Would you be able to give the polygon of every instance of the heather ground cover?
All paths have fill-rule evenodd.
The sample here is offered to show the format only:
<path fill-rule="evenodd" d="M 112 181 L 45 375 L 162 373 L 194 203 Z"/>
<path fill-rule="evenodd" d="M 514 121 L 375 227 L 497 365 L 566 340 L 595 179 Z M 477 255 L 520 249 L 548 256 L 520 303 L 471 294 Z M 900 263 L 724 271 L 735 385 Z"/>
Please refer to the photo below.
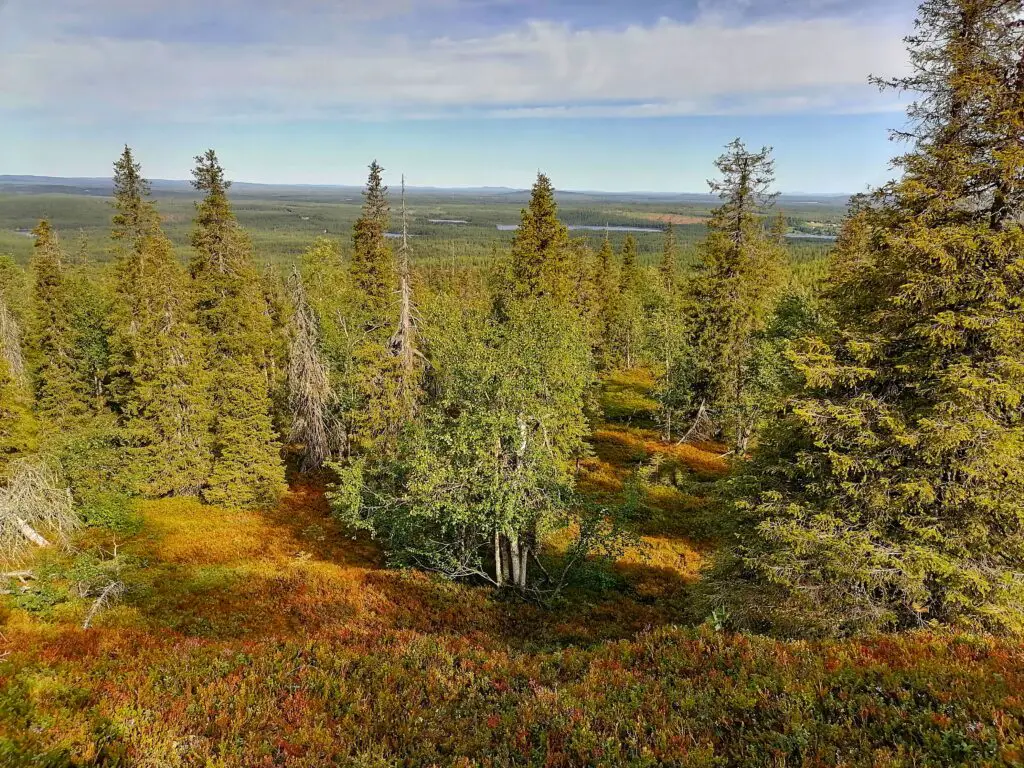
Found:
<path fill-rule="evenodd" d="M 726 633 L 688 611 L 688 590 L 717 544 L 696 489 L 724 468 L 715 448 L 662 444 L 650 427 L 645 375 L 613 374 L 604 391 L 605 418 L 595 426 L 592 456 L 581 465 L 581 485 L 609 503 L 623 503 L 623 489 L 656 454 L 663 457 L 645 483 L 635 523 L 641 541 L 613 569 L 580 579 L 569 602 L 547 608 L 411 571 L 386 569 L 375 543 L 340 528 L 330 516 L 322 484 L 298 483 L 272 511 L 237 511 L 177 500 L 143 502 L 122 535 L 107 528 L 88 530 L 75 541 L 75 553 L 55 553 L 32 564 L 39 577 L 29 594 L 5 597 L 0 668 L 0 764 L 12 766 L 379 766 L 862 765 L 869 766 L 1014 765 L 1024 758 L 1024 649 L 1010 641 L 924 632 L 844 641 L 800 642 Z M 86 630 L 79 628 L 92 600 L 77 597 L 75 578 L 90 579 L 89 567 L 68 568 L 68 559 L 95 564 L 113 559 L 114 548 L 127 592 Z M 685 494 L 663 478 L 686 473 L 690 480 Z"/>

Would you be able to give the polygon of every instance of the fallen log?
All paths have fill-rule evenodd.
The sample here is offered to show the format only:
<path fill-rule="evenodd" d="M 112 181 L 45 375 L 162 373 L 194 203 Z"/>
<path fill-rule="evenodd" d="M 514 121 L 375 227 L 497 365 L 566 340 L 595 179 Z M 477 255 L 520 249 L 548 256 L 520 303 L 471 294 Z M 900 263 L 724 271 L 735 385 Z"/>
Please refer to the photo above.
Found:
<path fill-rule="evenodd" d="M 41 535 L 30 526 L 27 521 L 19 517 L 15 519 L 21 532 L 28 540 L 40 547 L 47 547 L 51 546 L 50 542 Z"/>

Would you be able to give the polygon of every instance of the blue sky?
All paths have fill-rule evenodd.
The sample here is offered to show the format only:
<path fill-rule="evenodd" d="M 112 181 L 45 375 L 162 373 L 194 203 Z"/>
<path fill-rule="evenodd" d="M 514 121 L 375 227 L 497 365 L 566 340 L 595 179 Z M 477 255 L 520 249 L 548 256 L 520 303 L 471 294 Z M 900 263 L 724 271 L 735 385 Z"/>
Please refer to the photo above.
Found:
<path fill-rule="evenodd" d="M 246 182 L 359 184 L 371 158 L 417 185 L 526 187 L 540 169 L 562 189 L 703 191 L 722 146 L 738 135 L 752 146 L 774 146 L 780 190 L 817 192 L 858 191 L 889 178 L 888 159 L 900 149 L 887 140 L 887 129 L 903 125 L 901 96 L 868 86 L 869 74 L 897 75 L 907 68 L 901 38 L 911 30 L 914 6 L 903 0 L 446 0 L 13 0 L 0 0 L 0 173 L 103 176 L 125 142 L 133 145 L 150 178 L 187 178 L 192 156 L 212 145 L 232 177 Z"/>

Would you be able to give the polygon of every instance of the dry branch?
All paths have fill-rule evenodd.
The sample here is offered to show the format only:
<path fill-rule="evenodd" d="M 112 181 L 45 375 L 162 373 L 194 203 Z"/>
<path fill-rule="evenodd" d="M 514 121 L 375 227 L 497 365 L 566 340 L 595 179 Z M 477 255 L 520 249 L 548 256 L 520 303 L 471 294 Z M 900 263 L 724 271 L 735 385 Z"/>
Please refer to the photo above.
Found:
<path fill-rule="evenodd" d="M 62 483 L 56 471 L 45 463 L 23 460 L 12 464 L 11 477 L 6 487 L 0 489 L 0 559 L 12 562 L 16 561 L 30 545 L 50 546 L 51 542 L 38 532 L 42 529 L 58 541 L 64 541 L 69 533 L 78 526 L 79 520 L 74 510 L 70 492 Z"/>
<path fill-rule="evenodd" d="M 117 580 L 109 582 L 94 602 L 83 623 L 83 629 L 89 629 L 91 623 L 99 611 L 108 604 L 112 602 L 122 595 L 125 589 L 123 582 Z"/>

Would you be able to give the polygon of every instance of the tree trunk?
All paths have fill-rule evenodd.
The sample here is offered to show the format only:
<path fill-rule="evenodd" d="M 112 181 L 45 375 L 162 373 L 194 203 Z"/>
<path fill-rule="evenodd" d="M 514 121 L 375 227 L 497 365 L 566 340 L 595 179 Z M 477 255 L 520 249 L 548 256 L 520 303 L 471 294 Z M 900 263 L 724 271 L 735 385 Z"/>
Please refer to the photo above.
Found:
<path fill-rule="evenodd" d="M 499 532 L 495 531 L 494 538 L 495 575 L 495 580 L 498 587 L 502 587 L 504 583 L 501 544 L 501 536 Z"/>
<path fill-rule="evenodd" d="M 530 550 L 528 543 L 524 540 L 519 547 L 519 560 L 520 558 L 518 585 L 521 590 L 525 590 L 527 585 L 527 575 L 528 561 Z"/>
<path fill-rule="evenodd" d="M 517 534 L 510 537 L 508 542 L 509 546 L 511 573 L 511 580 L 517 586 L 521 586 L 520 579 L 520 571 L 521 567 L 519 538 Z"/>

